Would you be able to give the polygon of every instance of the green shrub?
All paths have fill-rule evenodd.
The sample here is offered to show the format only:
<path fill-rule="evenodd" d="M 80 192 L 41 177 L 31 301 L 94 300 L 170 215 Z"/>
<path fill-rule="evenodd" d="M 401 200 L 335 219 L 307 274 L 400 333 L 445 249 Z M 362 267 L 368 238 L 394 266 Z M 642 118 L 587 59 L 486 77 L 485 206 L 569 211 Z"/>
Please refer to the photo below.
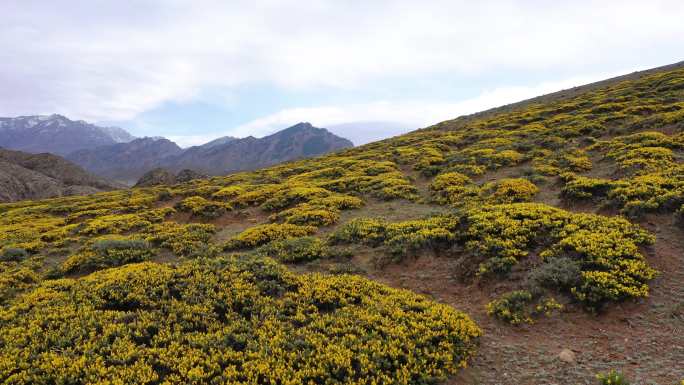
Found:
<path fill-rule="evenodd" d="M 529 291 L 521 290 L 508 293 L 493 301 L 487 304 L 487 312 L 489 315 L 514 325 L 522 323 L 531 323 L 532 319 L 527 312 L 527 308 L 533 297 Z"/>
<path fill-rule="evenodd" d="M 676 215 L 676 222 L 679 226 L 684 227 L 684 205 L 683 205 L 677 210 Z"/>
<path fill-rule="evenodd" d="M 598 374 L 597 377 L 601 385 L 629 385 L 629 381 L 619 372 L 613 369 L 608 373 L 605 374 L 603 373 Z"/>
<path fill-rule="evenodd" d="M 325 258 L 328 254 L 328 246 L 321 240 L 314 237 L 301 237 L 299 238 L 286 239 L 273 241 L 257 249 L 257 253 L 271 257 L 285 263 L 298 263 L 312 261 L 321 258 Z"/>
<path fill-rule="evenodd" d="M 179 211 L 190 212 L 192 215 L 208 219 L 213 219 L 222 216 L 230 206 L 220 202 L 210 201 L 200 196 L 193 196 L 184 199 L 175 206 Z"/>
<path fill-rule="evenodd" d="M 23 260 L 27 258 L 29 254 L 25 249 L 21 248 L 16 248 L 11 247 L 7 248 L 4 248 L 0 254 L 0 262 L 13 261 L 19 261 Z"/>
<path fill-rule="evenodd" d="M 611 189 L 612 189 L 617 185 L 614 181 L 603 179 L 592 178 L 570 174 L 565 174 L 561 176 L 565 180 L 565 184 L 561 191 L 561 196 L 570 200 L 579 200 L 605 197 Z"/>
<path fill-rule="evenodd" d="M 582 278 L 580 265 L 577 261 L 567 257 L 552 257 L 545 261 L 540 265 L 531 271 L 528 276 L 528 282 L 531 287 L 530 290 L 534 290 L 537 288 L 544 288 L 562 290 L 568 290 L 579 285 Z"/>
<path fill-rule="evenodd" d="M 110 267 L 119 266 L 130 263 L 141 262 L 148 260 L 153 257 L 154 254 L 147 241 L 139 239 L 111 238 L 96 241 L 89 250 L 83 250 L 71 256 L 62 264 L 61 269 L 64 273 L 88 272 Z"/>
<path fill-rule="evenodd" d="M 540 298 L 536 295 L 526 290 L 517 290 L 505 294 L 495 300 L 488 303 L 486 307 L 488 315 L 492 316 L 502 321 L 515 325 L 523 323 L 534 323 L 534 317 L 542 315 L 550 316 L 555 311 L 564 308 L 552 297 Z"/>
<path fill-rule="evenodd" d="M 157 195 L 157 200 L 160 201 L 168 201 L 172 199 L 174 197 L 173 196 L 172 192 L 168 189 L 164 189 L 160 191 L 159 191 Z"/>

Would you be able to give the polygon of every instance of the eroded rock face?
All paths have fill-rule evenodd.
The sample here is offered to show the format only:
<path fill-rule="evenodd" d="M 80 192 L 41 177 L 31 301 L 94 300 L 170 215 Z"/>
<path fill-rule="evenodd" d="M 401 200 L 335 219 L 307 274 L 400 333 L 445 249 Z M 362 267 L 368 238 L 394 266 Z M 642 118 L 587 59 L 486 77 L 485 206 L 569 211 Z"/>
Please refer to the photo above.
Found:
<path fill-rule="evenodd" d="M 176 182 L 179 183 L 184 183 L 192 180 L 199 179 L 203 179 L 208 178 L 208 175 L 203 174 L 191 169 L 182 169 L 176 176 Z"/>
<path fill-rule="evenodd" d="M 148 187 L 160 185 L 172 185 L 177 183 L 176 177 L 173 173 L 166 169 L 162 168 L 156 168 L 144 174 L 137 182 L 134 187 Z"/>
<path fill-rule="evenodd" d="M 0 149 L 0 202 L 11 202 L 28 199 L 40 199 L 63 196 L 88 194 L 120 188 L 121 186 L 89 174 L 78 166 L 58 156 L 51 154 L 32 154 L 16 151 Z"/>

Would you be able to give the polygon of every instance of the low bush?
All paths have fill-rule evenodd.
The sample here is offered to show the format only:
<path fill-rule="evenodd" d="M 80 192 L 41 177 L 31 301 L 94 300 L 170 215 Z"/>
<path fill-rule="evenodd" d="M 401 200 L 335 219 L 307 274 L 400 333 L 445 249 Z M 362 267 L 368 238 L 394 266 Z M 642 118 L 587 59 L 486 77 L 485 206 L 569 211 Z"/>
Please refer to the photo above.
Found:
<path fill-rule="evenodd" d="M 515 325 L 523 323 L 533 323 L 535 317 L 542 315 L 550 316 L 553 312 L 564 308 L 553 298 L 549 297 L 545 298 L 541 298 L 526 290 L 519 290 L 510 292 L 487 304 L 486 308 L 488 315 L 492 316 L 502 321 Z"/>
<path fill-rule="evenodd" d="M 619 372 L 615 370 L 612 370 L 608 373 L 601 373 L 596 376 L 598 380 L 601 385 L 630 385 L 629 381 Z"/>
<path fill-rule="evenodd" d="M 446 204 L 446 203 L 458 205 L 478 195 L 479 191 L 478 187 L 474 184 L 471 178 L 459 172 L 448 172 L 436 176 L 430 185 L 435 201 L 439 203 Z"/>
<path fill-rule="evenodd" d="M 427 384 L 443 380 L 465 366 L 475 351 L 481 331 L 469 317 L 449 306 L 436 303 L 405 290 L 393 289 L 358 276 L 348 275 L 293 274 L 267 259 L 245 259 L 233 258 L 187 263 L 177 267 L 147 262 L 101 271 L 79 279 L 65 279 L 44 282 L 30 293 L 19 297 L 3 310 L 3 320 L 0 324 L 0 372 L 17 385 L 78 383 L 84 379 L 109 384 L 208 384 L 212 383 L 335 384 L 393 383 L 398 385 Z"/>
<path fill-rule="evenodd" d="M 257 253 L 263 255 L 268 256 L 285 263 L 298 263 L 312 261 L 329 256 L 329 249 L 324 241 L 314 237 L 300 237 L 298 238 L 286 239 L 273 241 L 257 249 Z"/>
<path fill-rule="evenodd" d="M 533 292 L 539 288 L 543 288 L 561 290 L 568 290 L 579 285 L 582 279 L 582 272 L 580 264 L 575 260 L 564 256 L 550 258 L 531 271 L 527 277 L 530 288 L 529 290 Z"/>
<path fill-rule="evenodd" d="M 316 231 L 316 227 L 310 226 L 302 226 L 290 224 L 279 224 L 265 224 L 252 227 L 242 232 L 228 241 L 223 246 L 224 250 L 232 250 L 256 247 L 274 241 L 300 237 L 310 235 Z"/>
<path fill-rule="evenodd" d="M 506 178 L 483 185 L 481 194 L 490 202 L 495 203 L 509 203 L 528 202 L 532 200 L 539 190 L 533 183 L 526 179 L 520 178 Z"/>
<path fill-rule="evenodd" d="M 61 264 L 61 269 L 64 273 L 89 272 L 105 268 L 124 265 L 129 263 L 142 262 L 151 259 L 154 254 L 147 241 L 139 239 L 115 238 L 98 240 L 94 242 L 90 249 L 83 250 L 71 256 Z"/>
<path fill-rule="evenodd" d="M 27 260 L 21 262 L 9 261 L 0 261 L 0 305 L 3 305 L 13 299 L 16 295 L 25 291 L 31 288 L 41 280 L 40 276 L 36 271 L 39 266 Z"/>
<path fill-rule="evenodd" d="M 162 247 L 171 251 L 177 256 L 190 257 L 194 257 L 207 253 L 210 248 L 209 242 L 216 231 L 215 226 L 210 224 L 181 224 L 169 221 L 153 225 L 145 234 L 147 241 L 158 247 Z"/>
<path fill-rule="evenodd" d="M 605 197 L 610 190 L 615 187 L 616 183 L 610 180 L 593 178 L 571 174 L 565 174 L 561 176 L 565 182 L 564 186 L 561 190 L 561 196 L 566 199 L 573 200 L 595 199 Z"/>
<path fill-rule="evenodd" d="M 224 203 L 212 201 L 206 199 L 200 196 L 193 196 L 184 199 L 180 202 L 176 204 L 175 208 L 180 211 L 189 212 L 194 216 L 209 219 L 217 218 L 223 215 L 231 207 Z"/>
<path fill-rule="evenodd" d="M 29 254 L 26 250 L 22 248 L 6 247 L 0 251 L 0 262 L 17 261 L 21 261 L 27 258 Z"/>
<path fill-rule="evenodd" d="M 445 252 L 456 246 L 465 252 L 463 271 L 473 271 L 482 279 L 490 277 L 505 278 L 520 261 L 528 258 L 531 252 L 539 253 L 543 263 L 530 272 L 530 282 L 538 282 L 546 286 L 556 283 L 566 285 L 555 288 L 572 296 L 589 308 L 598 309 L 606 302 L 648 296 L 648 282 L 658 273 L 648 265 L 638 246 L 653 243 L 655 238 L 645 230 L 623 218 L 570 212 L 542 204 L 528 203 L 498 205 L 485 205 L 464 210 L 456 215 L 442 215 L 420 220 L 391 223 L 378 219 L 358 218 L 339 227 L 330 237 L 332 243 L 361 243 L 372 247 L 383 246 L 392 254 L 401 256 L 427 249 Z M 563 267 L 563 257 L 572 259 L 573 264 Z M 576 265 L 581 270 L 577 281 Z"/>

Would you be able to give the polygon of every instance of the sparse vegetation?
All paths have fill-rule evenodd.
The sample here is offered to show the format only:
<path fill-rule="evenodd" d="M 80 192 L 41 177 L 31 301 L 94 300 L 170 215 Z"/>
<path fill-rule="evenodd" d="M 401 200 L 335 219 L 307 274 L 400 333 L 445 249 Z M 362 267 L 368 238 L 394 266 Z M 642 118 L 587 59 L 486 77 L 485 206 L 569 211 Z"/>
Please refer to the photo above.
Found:
<path fill-rule="evenodd" d="M 601 385 L 628 385 L 630 384 L 624 376 L 619 372 L 615 370 L 612 370 L 608 373 L 602 373 L 597 375 L 598 380 Z"/>

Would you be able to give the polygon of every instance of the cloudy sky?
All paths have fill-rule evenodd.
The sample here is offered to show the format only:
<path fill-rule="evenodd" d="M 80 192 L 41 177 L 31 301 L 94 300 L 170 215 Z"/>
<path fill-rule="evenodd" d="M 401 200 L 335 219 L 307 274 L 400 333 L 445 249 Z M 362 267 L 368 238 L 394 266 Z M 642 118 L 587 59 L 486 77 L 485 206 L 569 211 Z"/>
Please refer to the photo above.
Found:
<path fill-rule="evenodd" d="M 305 120 L 361 143 L 410 130 L 468 113 L 612 76 L 684 60 L 684 2 L 680 0 L 551 1 L 363 0 L 280 1 L 190 0 L 0 0 L 0 116 L 11 116 L 58 113 L 77 119 L 124 127 L 137 136 L 168 136 L 182 145 L 198 144 L 220 136 L 262 136 Z"/>

